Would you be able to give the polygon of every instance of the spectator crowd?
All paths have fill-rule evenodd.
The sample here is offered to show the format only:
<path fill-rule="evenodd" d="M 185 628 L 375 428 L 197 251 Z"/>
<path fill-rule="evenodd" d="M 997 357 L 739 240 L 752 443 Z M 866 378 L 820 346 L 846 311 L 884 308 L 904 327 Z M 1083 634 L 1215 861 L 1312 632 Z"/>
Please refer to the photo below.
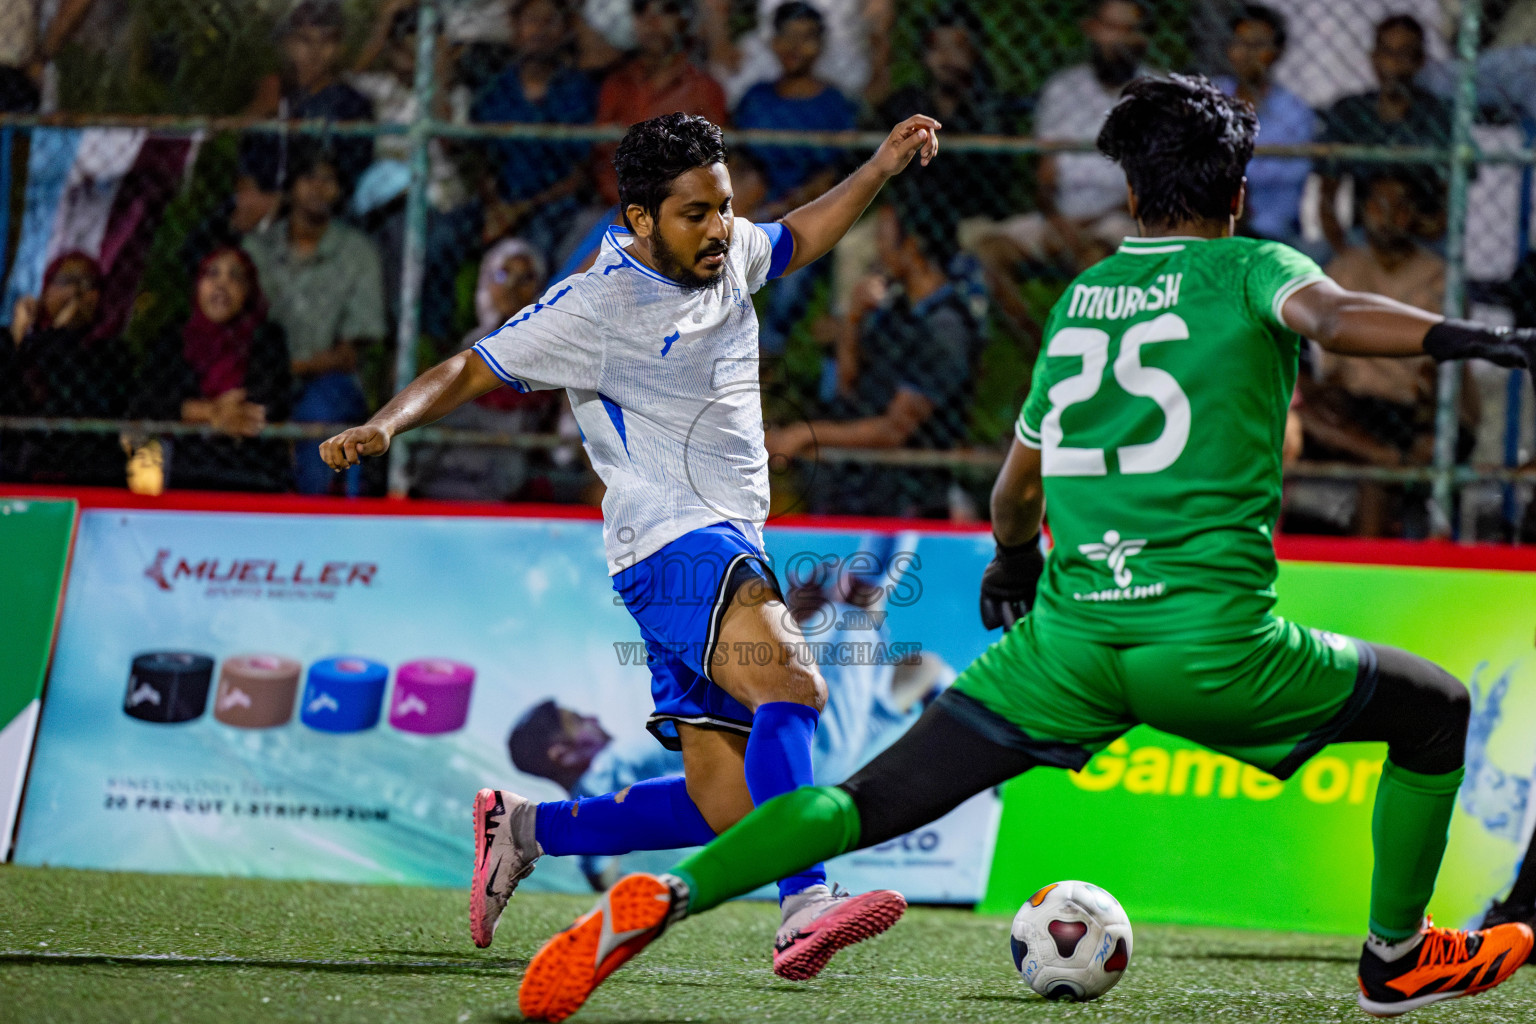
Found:
<path fill-rule="evenodd" d="M 272 423 L 356 423 L 388 397 L 400 318 L 413 140 L 405 129 L 425 113 L 456 128 L 430 138 L 418 353 L 424 364 L 474 344 L 563 277 L 589 266 L 605 229 L 619 218 L 612 142 L 493 134 L 502 125 L 621 127 L 679 109 L 743 131 L 880 131 L 918 111 L 938 117 L 949 136 L 1026 136 L 1061 146 L 1029 159 L 999 148 L 960 148 L 898 180 L 828 259 L 768 287 L 759 298 L 769 452 L 794 460 L 781 505 L 828 512 L 973 518 L 983 513 L 989 473 L 944 465 L 945 452 L 1006 446 L 1050 304 L 1070 279 L 1136 233 L 1119 168 L 1088 151 L 1108 110 L 1131 79 L 1169 69 L 1200 71 L 1259 111 L 1261 145 L 1448 146 L 1455 76 L 1443 61 L 1446 18 L 1435 0 L 1359 0 L 1373 14 L 1353 80 L 1371 85 L 1317 100 L 1331 53 L 1297 53 L 1293 30 L 1317 33 L 1317 2 L 1202 0 L 1175 17 L 1142 0 L 1066 0 L 1044 6 L 1054 42 L 1034 53 L 997 40 L 997 12 L 964 3 L 832 0 L 447 0 L 432 56 L 430 112 L 417 88 L 419 10 L 413 0 L 301 0 L 276 10 L 267 72 L 239 78 L 249 65 L 228 65 L 207 92 L 257 121 L 304 119 L 310 127 L 186 141 L 138 133 L 130 157 L 94 156 L 92 130 L 3 128 L 8 333 L 0 338 L 0 416 L 178 421 L 207 429 L 165 435 L 0 431 L 0 480 L 359 495 L 383 487 L 376 470 L 328 471 L 312 443 L 263 436 Z M 1441 162 L 1262 156 L 1252 161 L 1239 232 L 1291 243 L 1317 258 L 1338 282 L 1439 311 L 1445 297 L 1448 172 Z M 108 112 L 196 92 L 193 56 L 169 46 L 117 53 L 136 14 L 132 0 L 0 0 L 0 112 Z M 1428 466 L 1434 442 L 1436 387 L 1430 363 L 1316 356 L 1304 364 L 1288 447 L 1293 458 L 1376 467 Z M 602 492 L 583 459 L 563 396 L 496 392 L 456 413 L 444 427 L 560 438 L 548 447 L 416 445 L 411 474 L 419 495 L 490 500 L 592 500 Z M 778 143 L 733 146 L 730 166 L 738 216 L 770 221 L 828 191 L 859 157 L 851 148 Z M 1536 0 L 1493 2 L 1476 75 L 1480 126 L 1536 126 Z M 1425 490 L 1416 484 L 1336 483 L 1299 488 L 1287 501 L 1290 527 L 1381 536 L 1425 532 Z M 1468 368 L 1462 390 L 1460 456 L 1468 459 L 1508 417 L 1481 401 L 1489 382 Z M 915 467 L 878 459 L 808 468 L 819 446 L 934 452 Z M 1507 286 L 1482 289 L 1521 323 L 1536 323 L 1523 262 Z M 147 85 L 86 81 L 107 64 L 139 74 Z M 118 192 L 90 198 L 110 169 Z M 126 140 L 126 130 L 100 129 L 100 140 Z M 1521 211 L 1494 211 L 1505 229 Z"/>

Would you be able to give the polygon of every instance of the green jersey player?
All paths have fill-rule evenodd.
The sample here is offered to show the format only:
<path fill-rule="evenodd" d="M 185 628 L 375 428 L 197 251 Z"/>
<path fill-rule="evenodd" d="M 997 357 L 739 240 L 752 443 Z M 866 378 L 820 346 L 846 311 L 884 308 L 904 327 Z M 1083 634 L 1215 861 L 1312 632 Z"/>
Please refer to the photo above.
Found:
<path fill-rule="evenodd" d="M 1471 932 L 1433 927 L 1424 917 L 1444 849 L 1462 767 L 1470 700 L 1460 681 L 1408 652 L 1301 627 L 1275 616 L 1273 530 L 1280 508 L 1282 435 L 1304 335 L 1339 353 L 1378 356 L 1480 357 L 1528 368 L 1536 357 L 1536 332 L 1498 332 L 1336 286 L 1306 257 L 1283 244 L 1233 237 L 1258 122 L 1251 108 L 1198 77 L 1132 82 L 1106 120 L 1097 147 L 1124 169 L 1141 235 L 1073 282 L 1051 314 L 1032 389 L 991 501 L 998 553 L 982 578 L 982 621 L 1007 628 L 905 736 L 839 787 L 804 787 L 765 804 L 667 875 L 622 878 L 590 914 L 550 941 L 529 966 L 520 995 L 526 1016 L 557 1021 L 575 1010 L 595 985 L 674 922 L 821 859 L 888 841 L 943 815 L 972 795 L 1037 766 L 1076 769 L 1130 727 L 1142 722 L 1212 747 L 1284 779 L 1329 742 L 1369 740 L 1388 744 L 1371 827 L 1376 851 L 1367 938 L 1359 961 L 1360 1006 L 1383 1017 L 1492 987 L 1510 976 L 1532 951 L 1532 930 L 1519 922 Z M 1042 559 L 1037 538 L 1048 507 L 1054 546 Z M 833 937 L 844 945 L 869 936 L 868 928 Z"/>

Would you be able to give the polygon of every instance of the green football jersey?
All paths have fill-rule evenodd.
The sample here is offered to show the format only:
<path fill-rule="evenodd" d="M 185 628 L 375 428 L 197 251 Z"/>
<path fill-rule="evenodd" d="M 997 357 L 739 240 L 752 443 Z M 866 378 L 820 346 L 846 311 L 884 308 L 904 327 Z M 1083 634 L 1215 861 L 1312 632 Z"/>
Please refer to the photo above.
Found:
<path fill-rule="evenodd" d="M 1016 427 L 1021 443 L 1040 449 L 1048 520 L 1054 542 L 1033 614 L 1058 633 L 1124 643 L 1233 638 L 1261 631 L 1275 600 L 1276 563 L 1271 535 L 1281 506 L 1281 451 L 1287 410 L 1295 382 L 1301 338 L 1282 323 L 1279 310 L 1290 294 L 1324 276 L 1314 261 L 1284 244 L 1250 239 L 1128 238 L 1118 251 L 1078 277 L 1051 311 L 1031 390 Z"/>

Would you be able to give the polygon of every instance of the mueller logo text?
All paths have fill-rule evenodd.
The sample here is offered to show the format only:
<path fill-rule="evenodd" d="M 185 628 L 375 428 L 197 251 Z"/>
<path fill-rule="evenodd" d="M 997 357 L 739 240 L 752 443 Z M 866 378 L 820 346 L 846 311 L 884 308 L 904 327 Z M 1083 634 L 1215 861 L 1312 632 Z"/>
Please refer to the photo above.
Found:
<path fill-rule="evenodd" d="M 254 558 L 199 558 L 176 555 L 171 549 L 161 548 L 143 574 L 162 591 L 172 591 L 182 584 L 205 587 L 208 596 L 229 596 L 330 599 L 339 590 L 373 586 L 377 581 L 380 566 L 372 562 L 298 560 L 294 561 Z"/>

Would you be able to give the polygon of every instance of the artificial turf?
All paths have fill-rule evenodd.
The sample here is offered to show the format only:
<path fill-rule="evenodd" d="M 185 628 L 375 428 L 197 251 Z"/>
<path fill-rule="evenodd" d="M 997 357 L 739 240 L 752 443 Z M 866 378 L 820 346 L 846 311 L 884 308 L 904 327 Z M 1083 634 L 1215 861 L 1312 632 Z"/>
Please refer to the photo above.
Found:
<path fill-rule="evenodd" d="M 516 988 L 524 963 L 545 938 L 588 907 L 591 898 L 533 894 L 518 895 L 490 949 L 477 951 L 468 938 L 465 895 L 450 890 L 102 873 L 0 866 L 0 1022 L 186 1022 L 307 1021 L 423 1024 L 518 1021 Z M 1051 1004 L 1031 995 L 1010 967 L 1006 920 L 949 909 L 913 908 L 891 933 L 841 953 L 816 981 L 798 984 L 780 981 L 768 969 L 775 910 L 764 904 L 736 903 L 683 924 L 607 982 L 574 1020 L 597 1022 L 767 1021 L 794 1022 L 1078 1021 L 1123 1022 L 1227 1021 L 1290 1022 L 1367 1021 L 1352 999 L 1358 938 L 1138 925 L 1132 965 L 1120 985 L 1097 1003 Z M 1526 968 L 1497 992 L 1417 1011 L 1410 1021 L 1536 1022 L 1536 968 Z"/>

